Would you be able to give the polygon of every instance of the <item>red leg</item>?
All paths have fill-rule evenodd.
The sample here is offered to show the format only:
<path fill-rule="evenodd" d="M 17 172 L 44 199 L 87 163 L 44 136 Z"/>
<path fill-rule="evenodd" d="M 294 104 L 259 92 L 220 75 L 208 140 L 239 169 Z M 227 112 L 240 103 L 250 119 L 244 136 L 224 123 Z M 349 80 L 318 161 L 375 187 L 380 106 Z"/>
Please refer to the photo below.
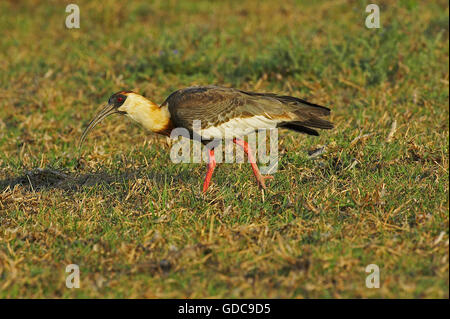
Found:
<path fill-rule="evenodd" d="M 264 189 L 266 189 L 265 180 L 268 179 L 273 179 L 273 176 L 269 175 L 267 176 L 263 176 L 260 172 L 256 163 L 256 160 L 252 153 L 252 151 L 249 146 L 248 143 L 243 140 L 234 137 L 233 142 L 236 144 L 242 147 L 244 151 L 247 155 L 251 164 L 253 172 L 259 184 Z"/>
<path fill-rule="evenodd" d="M 209 157 L 208 170 L 204 181 L 203 188 L 203 193 L 207 193 L 206 192 L 209 186 L 212 176 L 214 170 L 216 165 L 216 162 L 214 154 L 214 149 L 210 149 L 212 150 L 209 150 Z"/>

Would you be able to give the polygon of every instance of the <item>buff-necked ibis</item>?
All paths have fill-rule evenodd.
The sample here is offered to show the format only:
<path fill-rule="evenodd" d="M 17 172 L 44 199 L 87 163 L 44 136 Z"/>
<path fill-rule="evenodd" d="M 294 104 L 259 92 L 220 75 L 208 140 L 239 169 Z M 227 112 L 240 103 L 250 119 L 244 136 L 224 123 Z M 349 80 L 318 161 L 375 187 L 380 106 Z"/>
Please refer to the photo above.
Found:
<path fill-rule="evenodd" d="M 269 129 L 279 127 L 310 135 L 319 135 L 315 128 L 326 129 L 333 129 L 333 124 L 323 118 L 330 115 L 330 108 L 314 104 L 298 98 L 270 93 L 258 93 L 248 92 L 236 89 L 214 86 L 199 86 L 186 88 L 174 91 L 160 106 L 140 95 L 131 91 L 123 91 L 113 94 L 110 98 L 106 107 L 97 114 L 84 131 L 80 140 L 80 146 L 88 132 L 101 121 L 108 116 L 116 113 L 126 115 L 143 126 L 150 131 L 168 136 L 173 128 L 183 127 L 192 132 L 194 120 L 201 120 L 200 136 L 205 142 L 213 138 L 222 139 L 226 130 L 232 130 L 234 137 L 233 142 L 242 147 L 249 159 L 254 174 L 260 186 L 266 188 L 265 179 L 274 178 L 270 176 L 263 176 L 259 171 L 253 152 L 241 137 L 259 129 Z M 214 148 L 208 149 L 209 155 L 208 169 L 203 186 L 203 192 L 207 191 L 216 163 L 214 152 Z"/>

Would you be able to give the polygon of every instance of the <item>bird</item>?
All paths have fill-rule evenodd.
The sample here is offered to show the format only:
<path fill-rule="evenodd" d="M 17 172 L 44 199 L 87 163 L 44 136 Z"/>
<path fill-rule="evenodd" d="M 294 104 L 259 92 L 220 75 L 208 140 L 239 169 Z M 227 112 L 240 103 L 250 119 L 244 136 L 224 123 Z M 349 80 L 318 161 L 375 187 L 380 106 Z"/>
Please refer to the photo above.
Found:
<path fill-rule="evenodd" d="M 79 143 L 80 147 L 89 132 L 99 123 L 112 114 L 118 114 L 125 115 L 140 124 L 149 131 L 169 137 L 172 129 L 180 127 L 187 129 L 191 134 L 191 139 L 194 133 L 193 120 L 201 120 L 201 128 L 198 133 L 204 145 L 212 139 L 222 139 L 226 130 L 231 130 L 234 136 L 231 141 L 240 146 L 247 155 L 258 184 L 261 188 L 266 189 L 266 180 L 273 179 L 273 176 L 261 174 L 256 163 L 254 152 L 243 138 L 247 134 L 262 129 L 283 128 L 308 135 L 319 136 L 317 129 L 332 129 L 335 125 L 326 119 L 330 114 L 331 110 L 327 107 L 315 104 L 296 97 L 271 93 L 262 93 L 250 92 L 233 88 L 217 86 L 192 86 L 174 91 L 159 105 L 139 94 L 132 91 L 120 91 L 111 95 L 106 106 L 91 120 L 83 132 Z M 214 147 L 210 147 L 207 151 L 208 155 L 208 168 L 201 192 L 207 193 L 216 165 Z"/>

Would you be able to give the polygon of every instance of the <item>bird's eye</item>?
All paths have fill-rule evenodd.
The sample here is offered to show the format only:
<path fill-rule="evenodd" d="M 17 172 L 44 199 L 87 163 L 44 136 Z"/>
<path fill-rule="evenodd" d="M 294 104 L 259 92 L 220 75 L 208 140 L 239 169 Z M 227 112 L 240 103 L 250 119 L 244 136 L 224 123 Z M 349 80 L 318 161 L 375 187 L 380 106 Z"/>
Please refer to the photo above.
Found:
<path fill-rule="evenodd" d="M 117 99 L 118 102 L 122 102 L 124 99 L 124 98 L 119 96 Z"/>

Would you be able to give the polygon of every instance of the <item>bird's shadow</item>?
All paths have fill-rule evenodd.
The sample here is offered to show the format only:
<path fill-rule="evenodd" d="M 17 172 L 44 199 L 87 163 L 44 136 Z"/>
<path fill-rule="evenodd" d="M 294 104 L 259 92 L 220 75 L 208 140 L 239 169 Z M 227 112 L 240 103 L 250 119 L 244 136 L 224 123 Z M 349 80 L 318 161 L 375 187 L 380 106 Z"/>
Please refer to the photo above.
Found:
<path fill-rule="evenodd" d="M 115 174 L 108 173 L 104 171 L 100 171 L 93 173 L 89 173 L 80 175 L 64 172 L 60 170 L 47 168 L 37 168 L 26 171 L 22 175 L 7 177 L 0 181 L 0 193 L 8 189 L 14 189 L 18 184 L 30 191 L 38 192 L 49 189 L 60 189 L 66 191 L 78 191 L 85 187 L 93 187 L 100 184 L 107 185 L 118 183 L 122 183 L 139 178 L 146 177 L 162 185 L 167 181 L 168 175 L 161 173 L 144 171 L 144 169 L 139 169 L 131 170 Z M 192 178 L 187 171 L 183 171 L 179 174 L 170 176 L 171 179 L 187 181 Z"/>

